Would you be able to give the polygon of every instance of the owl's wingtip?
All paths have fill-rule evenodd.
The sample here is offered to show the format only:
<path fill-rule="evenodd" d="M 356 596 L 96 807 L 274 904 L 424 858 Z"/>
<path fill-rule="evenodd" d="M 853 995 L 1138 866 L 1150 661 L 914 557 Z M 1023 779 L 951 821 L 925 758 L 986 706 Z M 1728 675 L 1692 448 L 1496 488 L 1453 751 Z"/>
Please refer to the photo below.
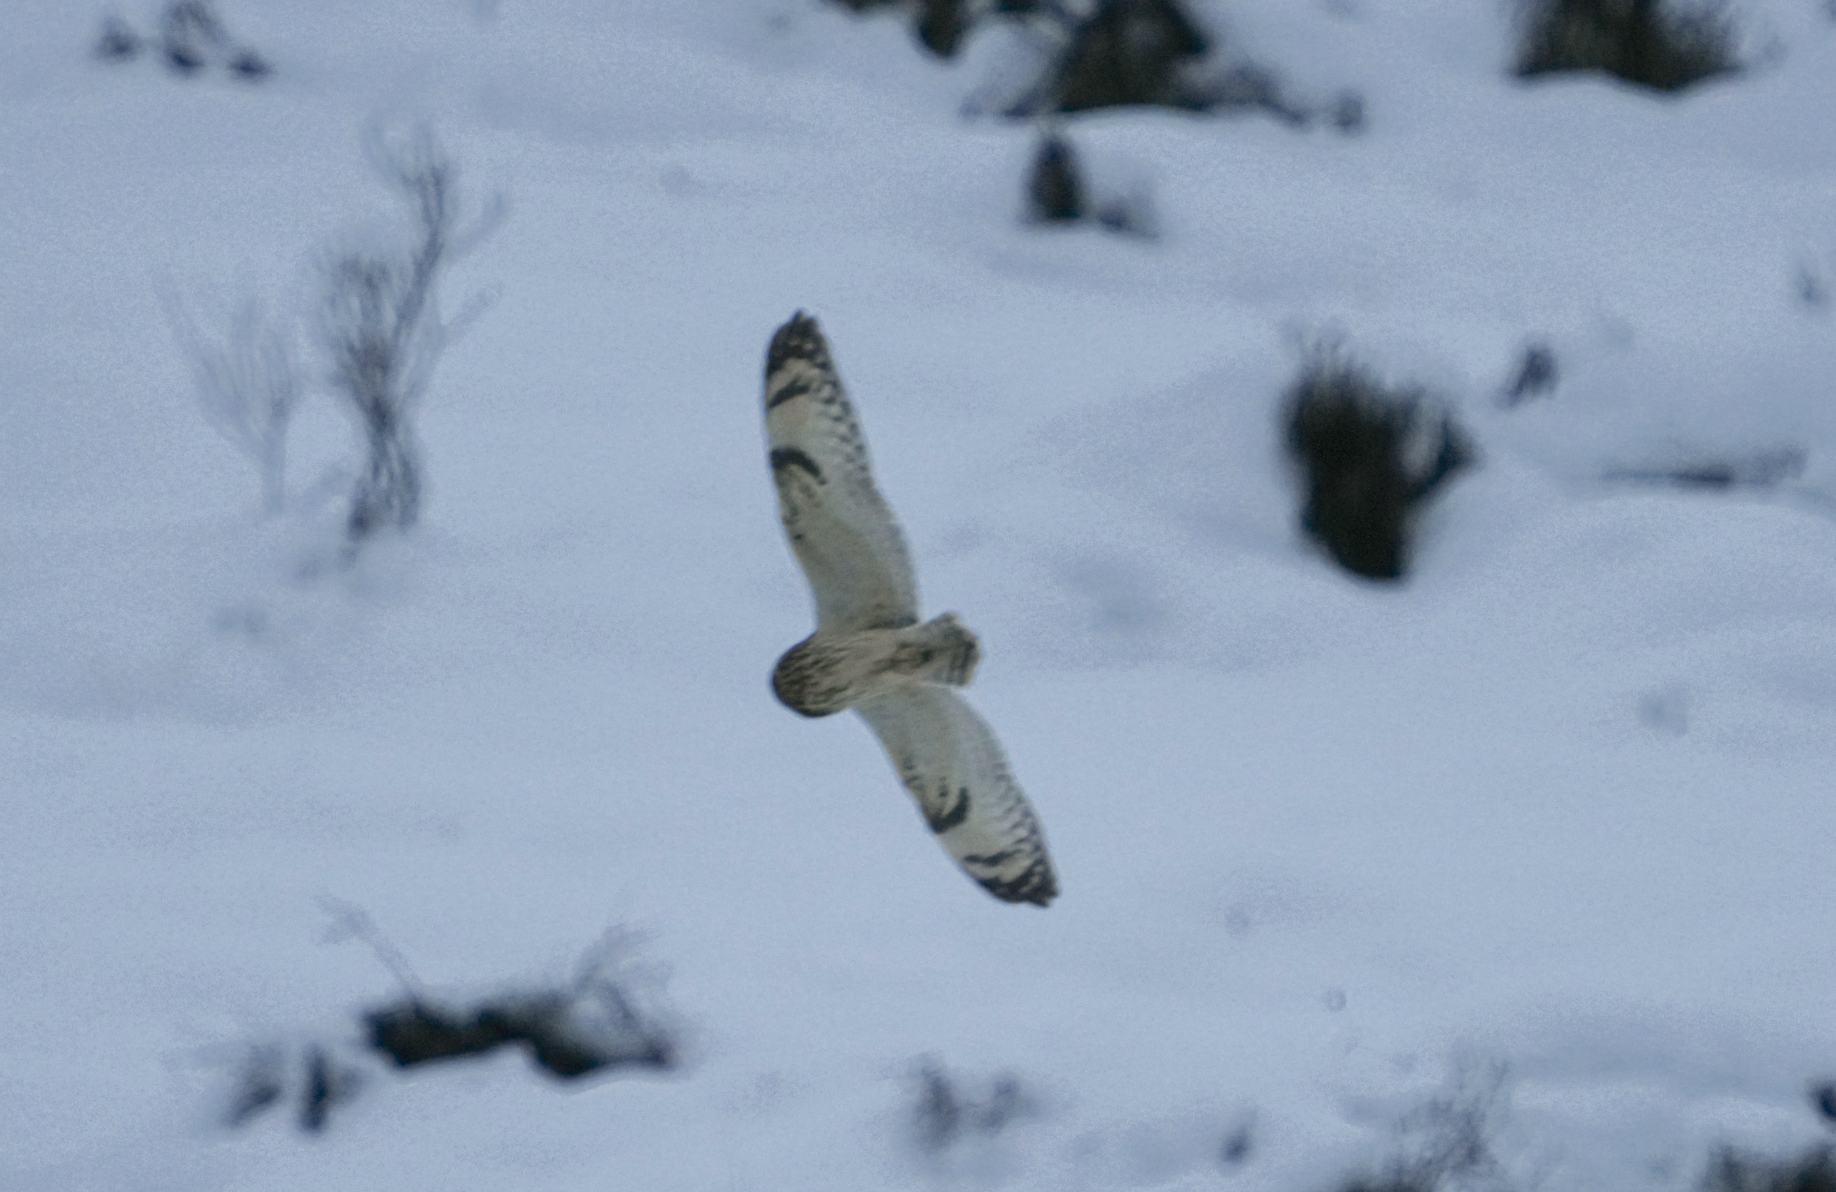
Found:
<path fill-rule="evenodd" d="M 1005 881 L 994 879 L 978 879 L 980 884 L 999 900 L 1010 903 L 1025 903 L 1043 907 L 1049 906 L 1059 893 L 1056 877 L 1049 863 L 1042 858 L 1018 878 Z"/>
<path fill-rule="evenodd" d="M 827 348 L 817 320 L 799 308 L 789 320 L 778 328 L 771 339 L 766 362 L 766 372 L 768 376 L 790 359 L 801 359 L 817 362 L 827 360 Z"/>

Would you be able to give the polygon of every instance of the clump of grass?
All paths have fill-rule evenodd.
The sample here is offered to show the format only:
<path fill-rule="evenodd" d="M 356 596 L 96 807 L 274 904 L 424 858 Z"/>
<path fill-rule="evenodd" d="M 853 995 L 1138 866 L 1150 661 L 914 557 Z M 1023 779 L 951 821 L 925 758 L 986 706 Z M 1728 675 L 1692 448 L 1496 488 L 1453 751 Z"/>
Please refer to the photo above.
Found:
<path fill-rule="evenodd" d="M 1028 217 L 1037 223 L 1072 223 L 1081 220 L 1086 214 L 1082 183 L 1075 151 L 1067 139 L 1055 132 L 1043 137 L 1035 155 L 1028 187 Z"/>
<path fill-rule="evenodd" d="M 358 1015 L 368 1049 L 400 1069 L 488 1055 L 506 1046 L 524 1049 L 535 1068 L 564 1081 L 621 1069 L 670 1070 L 681 1062 L 677 1033 L 660 1006 L 626 964 L 630 941 L 623 933 L 610 932 L 581 955 L 571 982 L 525 988 L 466 1002 L 434 999 L 423 987 L 403 955 L 358 908 L 328 904 L 335 917 L 332 939 L 355 938 L 366 942 L 403 987 L 402 997 Z M 221 1116 L 226 1126 L 243 1127 L 289 1100 L 295 1107 L 297 1128 L 310 1135 L 325 1131 L 335 1111 L 354 1099 L 375 1072 L 374 1058 L 345 1045 L 308 1040 L 297 1046 L 269 1043 L 244 1047 Z"/>
<path fill-rule="evenodd" d="M 1508 1187 L 1492 1147 L 1492 1137 L 1504 1112 L 1507 1069 L 1501 1062 L 1480 1066 L 1462 1066 L 1447 1090 L 1416 1107 L 1395 1124 L 1403 1142 L 1398 1154 L 1380 1171 L 1355 1175 L 1334 1192 L 1442 1192 L 1451 1188 Z"/>
<path fill-rule="evenodd" d="M 972 1092 L 934 1060 L 926 1059 L 917 1066 L 917 1089 L 911 1117 L 914 1139 L 922 1151 L 940 1153 L 970 1138 L 998 1136 L 1009 1124 L 1033 1114 L 1033 1102 L 1014 1075 L 1003 1073 L 991 1079 L 985 1092 Z"/>
<path fill-rule="evenodd" d="M 1525 345 L 1512 377 L 1500 395 L 1500 404 L 1506 408 L 1512 408 L 1526 401 L 1552 392 L 1559 382 L 1560 372 L 1558 361 L 1553 349 L 1546 341 L 1536 340 Z"/>
<path fill-rule="evenodd" d="M 1526 78 L 1555 73 L 1598 70 L 1627 82 L 1665 92 L 1678 91 L 1700 81 L 1739 70 L 1738 31 L 1724 0 L 1696 0 L 1685 7 L 1665 0 L 1521 0 L 1519 50 L 1513 72 Z"/>
<path fill-rule="evenodd" d="M 1476 453 L 1449 413 L 1435 408 L 1421 389 L 1386 385 L 1372 371 L 1332 347 L 1314 351 L 1285 395 L 1285 443 L 1299 470 L 1304 491 L 1301 526 L 1346 569 L 1365 578 L 1394 581 L 1407 572 L 1415 514 L 1425 501 L 1452 476 L 1473 464 Z"/>

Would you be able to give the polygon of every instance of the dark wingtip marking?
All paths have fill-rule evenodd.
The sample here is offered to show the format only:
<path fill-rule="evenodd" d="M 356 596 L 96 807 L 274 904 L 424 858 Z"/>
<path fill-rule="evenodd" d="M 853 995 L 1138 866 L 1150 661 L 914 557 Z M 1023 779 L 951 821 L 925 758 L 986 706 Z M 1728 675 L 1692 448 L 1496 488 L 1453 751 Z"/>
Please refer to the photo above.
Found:
<path fill-rule="evenodd" d="M 1055 876 L 1049 862 L 1043 856 L 1019 876 L 1006 882 L 996 879 L 978 879 L 979 883 L 994 896 L 1003 901 L 1013 903 L 1030 903 L 1043 907 L 1048 906 L 1059 892 Z"/>
<path fill-rule="evenodd" d="M 819 482 L 823 480 L 821 469 L 811 457 L 799 448 L 789 447 L 781 447 L 771 449 L 769 456 L 770 465 L 774 473 L 784 468 L 799 467 L 807 471 L 811 477 Z"/>
<path fill-rule="evenodd" d="M 788 359 L 801 359 L 820 362 L 827 360 L 827 347 L 816 319 L 799 310 L 775 332 L 769 346 L 765 369 L 767 377 L 779 369 Z"/>

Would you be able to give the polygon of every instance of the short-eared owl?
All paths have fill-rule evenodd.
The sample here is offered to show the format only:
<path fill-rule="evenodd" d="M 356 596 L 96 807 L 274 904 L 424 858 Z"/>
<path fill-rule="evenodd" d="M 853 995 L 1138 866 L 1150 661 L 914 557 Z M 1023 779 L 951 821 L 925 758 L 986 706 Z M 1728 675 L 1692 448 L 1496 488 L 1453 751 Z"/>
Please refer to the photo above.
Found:
<path fill-rule="evenodd" d="M 920 624 L 915 578 L 902 533 L 874 482 L 862 432 L 816 321 L 800 312 L 773 335 L 766 360 L 764 397 L 769 453 L 784 528 L 814 593 L 817 630 L 781 657 L 771 679 L 779 701 L 811 718 L 853 707 L 876 733 L 933 833 L 968 874 L 998 899 L 1047 905 L 1058 891 L 1038 819 L 1015 781 L 994 733 L 953 689 L 968 685 L 979 659 L 978 639 L 950 613 Z"/>

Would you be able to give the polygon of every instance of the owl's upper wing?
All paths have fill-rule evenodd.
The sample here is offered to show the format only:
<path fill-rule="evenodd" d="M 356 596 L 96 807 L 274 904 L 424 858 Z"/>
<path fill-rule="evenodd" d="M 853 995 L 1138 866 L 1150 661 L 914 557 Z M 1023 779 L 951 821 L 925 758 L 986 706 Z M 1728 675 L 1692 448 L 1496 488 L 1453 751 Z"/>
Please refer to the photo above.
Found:
<path fill-rule="evenodd" d="M 770 458 L 783 525 L 814 593 L 820 627 L 855 629 L 901 627 L 917 621 L 916 585 L 905 541 L 871 474 L 865 440 L 815 319 L 799 312 L 773 335 L 766 361 L 764 399 Z"/>
<path fill-rule="evenodd" d="M 856 703 L 855 708 L 876 733 L 938 840 L 973 879 L 1002 901 L 1049 904 L 1059 891 L 1038 818 L 1014 779 L 1000 745 L 986 723 L 953 690 L 929 684 L 914 684 Z"/>

